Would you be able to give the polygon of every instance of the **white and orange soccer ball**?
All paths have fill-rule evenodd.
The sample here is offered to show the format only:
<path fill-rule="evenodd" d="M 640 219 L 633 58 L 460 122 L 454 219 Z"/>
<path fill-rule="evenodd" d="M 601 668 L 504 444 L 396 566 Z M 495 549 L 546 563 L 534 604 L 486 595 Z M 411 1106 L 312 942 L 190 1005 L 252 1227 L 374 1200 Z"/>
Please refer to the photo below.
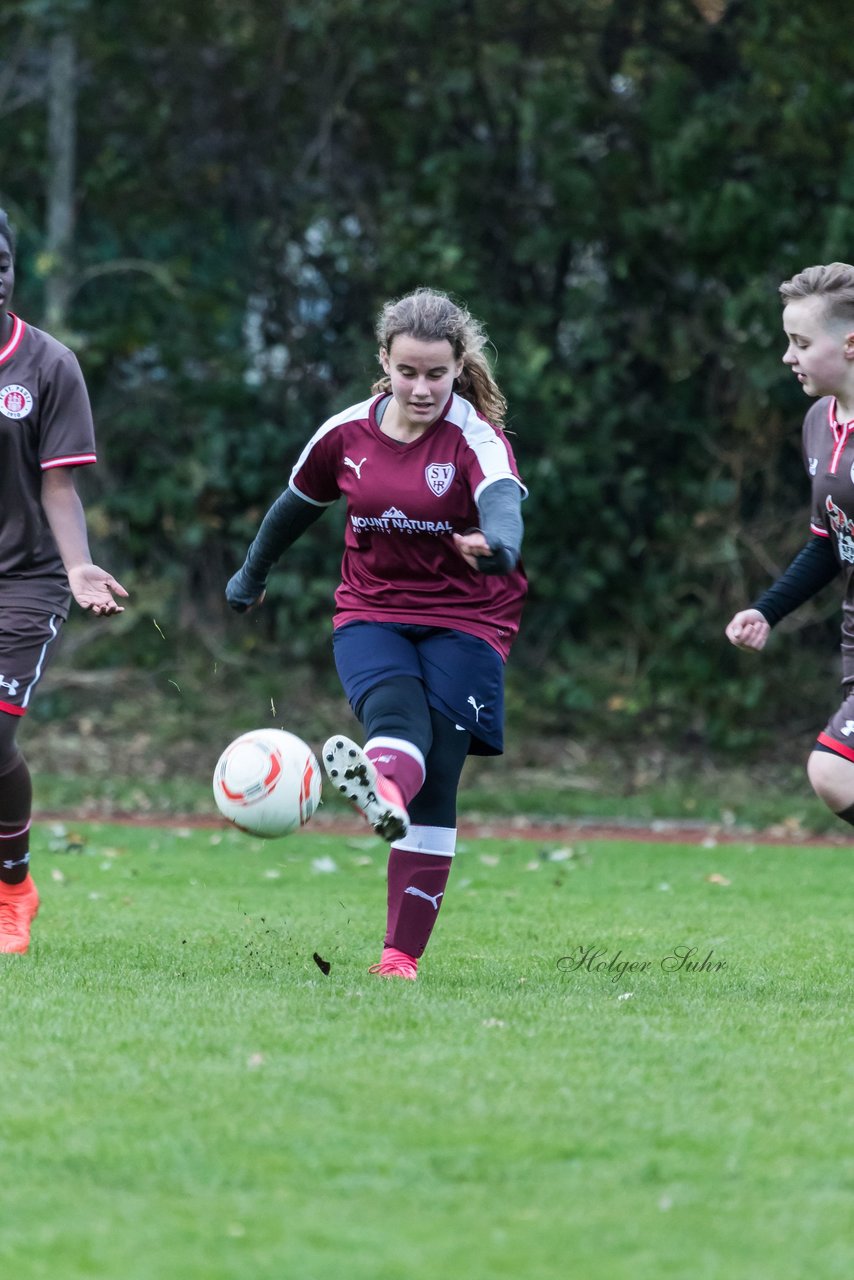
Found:
<path fill-rule="evenodd" d="M 296 735 L 279 729 L 256 729 L 241 735 L 224 750 L 217 763 L 213 778 L 214 800 L 221 814 L 239 828 L 250 834 L 266 838 L 281 837 L 305 825 L 319 806 L 321 795 L 321 776 L 318 761 L 309 746 Z"/>

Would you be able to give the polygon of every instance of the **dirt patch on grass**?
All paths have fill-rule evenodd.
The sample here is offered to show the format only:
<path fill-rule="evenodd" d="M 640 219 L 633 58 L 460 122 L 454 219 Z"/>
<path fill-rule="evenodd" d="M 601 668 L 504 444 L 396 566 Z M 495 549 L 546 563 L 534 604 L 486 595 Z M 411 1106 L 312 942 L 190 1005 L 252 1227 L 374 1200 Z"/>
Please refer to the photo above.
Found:
<path fill-rule="evenodd" d="M 614 820 L 600 821 L 595 819 L 559 820 L 531 817 L 493 820 L 473 814 L 460 820 L 458 833 L 461 840 L 483 838 L 567 845 L 582 840 L 602 840 L 695 845 L 708 848 L 736 844 L 801 847 L 838 846 L 852 843 L 852 838 L 845 830 L 816 835 L 783 823 L 760 831 L 735 827 L 726 828 L 717 824 L 658 821 L 647 823 Z M 44 823 L 88 823 L 197 830 L 232 830 L 231 824 L 215 817 L 196 814 L 147 814 L 92 810 L 88 805 L 85 809 L 35 813 L 33 821 Z M 370 838 L 370 829 L 356 819 L 319 815 L 303 833 L 348 838 Z"/>

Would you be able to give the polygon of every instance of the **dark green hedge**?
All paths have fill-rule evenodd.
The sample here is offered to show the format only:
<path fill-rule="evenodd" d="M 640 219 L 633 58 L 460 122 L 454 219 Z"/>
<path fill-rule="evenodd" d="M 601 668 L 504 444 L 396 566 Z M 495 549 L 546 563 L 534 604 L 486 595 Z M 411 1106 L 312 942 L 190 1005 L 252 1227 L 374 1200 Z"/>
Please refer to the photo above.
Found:
<path fill-rule="evenodd" d="M 517 662 L 532 675 L 533 705 L 553 727 L 648 731 L 726 744 L 787 730 L 801 713 L 784 694 L 796 671 L 802 689 L 832 693 L 835 618 L 832 597 L 762 665 L 733 652 L 721 637 L 725 621 L 783 565 L 806 536 L 806 487 L 798 454 L 803 395 L 783 368 L 777 283 L 809 263 L 852 258 L 854 19 L 829 0 L 801 9 L 776 0 L 721 4 L 668 0 L 376 2 L 325 0 L 294 4 L 18 1 L 0 19 L 11 70 L 5 81 L 2 198 L 21 228 L 19 310 L 38 324 L 46 276 L 63 265 L 45 261 L 45 77 L 52 26 L 65 21 L 76 37 L 79 61 L 77 218 L 68 331 L 90 379 L 103 461 L 86 486 L 97 553 L 138 586 L 140 598 L 181 629 L 242 643 L 222 608 L 221 589 L 306 436 L 330 413 L 365 394 L 375 371 L 372 316 L 383 299 L 424 283 L 457 292 L 488 325 L 530 496 L 525 551 L 533 592 Z M 292 553 L 273 585 L 263 635 L 293 657 L 310 653 L 327 615 L 340 552 L 335 514 Z M 123 641 L 141 662 L 147 645 L 129 629 Z M 138 627 L 147 644 L 151 609 L 143 608 Z"/>

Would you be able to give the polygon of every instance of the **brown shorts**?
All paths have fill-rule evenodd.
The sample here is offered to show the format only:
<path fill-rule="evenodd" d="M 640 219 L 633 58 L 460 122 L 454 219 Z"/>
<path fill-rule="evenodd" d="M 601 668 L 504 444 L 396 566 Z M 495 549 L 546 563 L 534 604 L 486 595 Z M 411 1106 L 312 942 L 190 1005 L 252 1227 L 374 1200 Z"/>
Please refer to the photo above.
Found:
<path fill-rule="evenodd" d="M 854 762 L 854 685 L 845 685 L 843 691 L 845 695 L 843 702 L 818 737 L 817 742 L 818 749 L 834 753 Z"/>
<path fill-rule="evenodd" d="M 34 690 L 56 648 L 63 621 L 59 615 L 23 609 L 13 605 L 0 608 L 0 711 L 15 716 L 26 714 Z"/>

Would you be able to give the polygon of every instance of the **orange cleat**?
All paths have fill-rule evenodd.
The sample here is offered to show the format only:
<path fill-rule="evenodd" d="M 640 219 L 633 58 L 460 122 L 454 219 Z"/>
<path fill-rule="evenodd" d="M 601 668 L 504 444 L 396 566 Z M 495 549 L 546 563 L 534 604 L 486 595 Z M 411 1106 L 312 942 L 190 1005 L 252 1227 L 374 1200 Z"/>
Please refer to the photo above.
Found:
<path fill-rule="evenodd" d="M 36 887 L 29 873 L 20 885 L 10 885 L 0 882 L 0 953 L 27 953 L 30 941 L 30 926 L 38 911 L 40 902 Z"/>
<path fill-rule="evenodd" d="M 382 977 L 397 977 L 410 980 L 415 980 L 417 976 L 417 969 L 418 959 L 393 947 L 384 947 L 381 960 L 378 964 L 371 966 L 368 972 Z"/>

